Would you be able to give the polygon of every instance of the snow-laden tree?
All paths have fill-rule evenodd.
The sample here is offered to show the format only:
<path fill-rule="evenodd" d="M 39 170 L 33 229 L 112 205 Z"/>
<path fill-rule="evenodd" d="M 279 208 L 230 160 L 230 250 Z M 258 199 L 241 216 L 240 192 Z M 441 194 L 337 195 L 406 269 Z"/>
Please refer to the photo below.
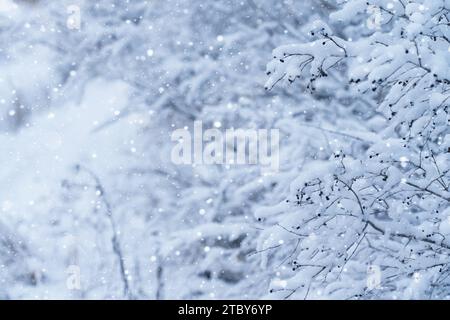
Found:
<path fill-rule="evenodd" d="M 282 179 L 272 176 L 262 177 L 260 168 L 252 166 L 213 166 L 204 167 L 176 166 L 170 162 L 171 134 L 174 129 L 192 126 L 194 120 L 203 120 L 205 128 L 217 126 L 224 128 L 295 128 L 295 123 L 325 117 L 332 122 L 333 117 L 326 108 L 328 97 L 319 91 L 317 103 L 283 89 L 266 95 L 261 81 L 267 54 L 273 47 L 288 41 L 301 41 L 294 28 L 309 22 L 312 6 L 317 19 L 330 8 L 327 2 L 312 5 L 308 2 L 246 1 L 209 2 L 197 1 L 80 1 L 75 4 L 80 12 L 80 28 L 70 28 L 73 1 L 59 2 L 40 0 L 34 2 L 36 16 L 8 21 L 5 26 L 12 30 L 16 23 L 23 36 L 16 44 L 29 50 L 30 60 L 37 55 L 33 48 L 43 47 L 50 53 L 44 62 L 52 67 L 43 74 L 57 81 L 53 85 L 48 77 L 32 83 L 33 87 L 43 83 L 47 104 L 40 109 L 33 92 L 19 88 L 30 102 L 30 130 L 25 126 L 10 141 L 6 150 L 17 159 L 26 159 L 16 165 L 26 173 L 25 163 L 31 168 L 30 179 L 20 180 L 18 172 L 8 172 L 8 182 L 25 181 L 33 198 L 33 206 L 19 206 L 17 197 L 6 222 L 24 235 L 31 254 L 39 261 L 32 267 L 45 274 L 25 290 L 13 291 L 13 296 L 96 298 L 164 298 L 239 297 L 244 291 L 247 297 L 256 297 L 267 291 L 269 275 L 257 265 L 256 240 L 259 227 L 254 228 L 253 207 L 280 201 L 288 186 L 289 178 L 298 174 L 298 164 L 291 160 L 282 165 Z M 283 130 L 283 144 L 288 145 L 284 159 L 322 156 L 326 155 L 312 142 L 323 129 L 318 127 L 295 131 Z M 66 290 L 67 268 L 79 267 L 82 290 Z M 33 141 L 25 150 L 17 150 L 12 146 Z M 25 52 L 9 54 L 19 61 Z M 274 107 L 279 103 L 287 107 L 281 112 Z M 50 151 L 41 140 L 50 140 Z M 11 42 L 4 33 L 5 43 Z M 27 33 L 27 24 L 33 32 Z"/>
<path fill-rule="evenodd" d="M 0 193 L 3 214 L 0 227 L 1 280 L 7 283 L 0 295 L 7 297 L 142 298 L 199 298 L 260 297 L 271 288 L 278 297 L 349 297 L 364 293 L 366 297 L 409 297 L 430 279 L 435 295 L 445 290 L 445 238 L 445 224 L 448 193 L 448 168 L 446 130 L 446 68 L 448 64 L 448 22 L 437 4 L 421 3 L 416 10 L 411 2 L 373 3 L 350 1 L 329 20 L 325 15 L 336 8 L 332 1 L 95 1 L 36 1 L 14 1 L 25 12 L 32 2 L 33 14 L 0 19 L 1 44 L 0 64 L 5 67 L 0 88 L 1 111 L 6 121 L 1 130 L 20 129 L 1 136 L 2 152 L 15 162 L 14 171 L 7 166 L 0 173 L 4 186 Z M 265 176 L 257 166 L 178 166 L 170 162 L 171 134 L 176 128 L 192 128 L 194 120 L 202 120 L 205 128 L 280 128 L 280 173 Z M 271 49 L 289 41 L 303 44 L 276 49 L 267 93 L 263 89 L 263 69 Z M 66 279 L 80 268 L 82 290 L 68 290 Z M 80 9 L 80 28 L 69 28 L 74 10 Z M 289 88 L 273 85 L 281 79 L 298 80 Z M 289 200 L 271 209 L 266 207 L 283 200 L 294 177 Z M 258 265 L 258 253 L 263 253 L 270 268 Z M 376 282 L 377 271 L 381 269 L 381 283 Z M 374 277 L 368 289 L 369 271 Z M 427 106 L 435 104 L 436 115 Z"/>
<path fill-rule="evenodd" d="M 450 236 L 450 158 L 449 104 L 450 100 L 450 27 L 449 14 L 450 2 L 444 0 L 402 1 L 367 1 L 352 0 L 343 2 L 340 9 L 331 15 L 333 26 L 317 20 L 310 29 L 311 41 L 276 48 L 267 69 L 270 78 L 265 87 L 269 89 L 279 82 L 305 79 L 313 87 L 317 81 L 338 75 L 348 83 L 353 99 L 365 99 L 375 106 L 365 132 L 359 132 L 357 137 L 367 149 L 360 155 L 336 148 L 330 160 L 310 162 L 291 185 L 290 196 L 278 207 L 263 213 L 268 216 L 279 213 L 275 218 L 277 225 L 266 231 L 261 240 L 260 249 L 278 247 L 267 251 L 267 261 L 283 255 L 290 267 L 282 269 L 272 283 L 272 291 L 277 297 L 306 298 L 332 297 L 337 298 L 448 298 Z M 335 100 L 329 103 L 330 110 L 334 108 Z M 332 29 L 341 30 L 337 35 Z"/>

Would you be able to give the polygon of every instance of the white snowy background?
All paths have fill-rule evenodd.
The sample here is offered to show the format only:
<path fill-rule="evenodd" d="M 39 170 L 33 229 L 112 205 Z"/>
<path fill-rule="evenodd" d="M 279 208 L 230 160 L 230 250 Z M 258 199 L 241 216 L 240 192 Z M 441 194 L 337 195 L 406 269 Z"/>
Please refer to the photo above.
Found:
<path fill-rule="evenodd" d="M 190 0 L 0 0 L 0 299 L 445 299 L 450 297 L 450 132 L 449 127 L 450 79 L 450 0 L 230 0 L 212 1 Z M 172 132 L 179 128 L 192 128 L 195 120 L 201 120 L 206 128 L 280 129 L 280 171 L 269 175 L 258 165 L 176 165 L 171 162 Z"/>

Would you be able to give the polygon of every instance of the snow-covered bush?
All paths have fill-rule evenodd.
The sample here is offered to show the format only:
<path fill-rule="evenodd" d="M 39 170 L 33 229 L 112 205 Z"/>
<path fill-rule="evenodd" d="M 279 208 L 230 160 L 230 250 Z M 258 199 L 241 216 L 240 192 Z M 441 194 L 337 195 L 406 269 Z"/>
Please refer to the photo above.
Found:
<path fill-rule="evenodd" d="M 449 268 L 446 263 L 450 247 L 448 106 L 449 88 L 449 1 L 342 1 L 294 1 L 290 0 L 158 1 L 102 0 L 98 1 L 2 0 L 0 6 L 0 205 L 0 298 L 257 298 L 269 293 L 269 298 L 382 298 L 446 297 Z M 170 161 L 172 131 L 192 127 L 195 120 L 201 120 L 205 128 L 280 129 L 280 166 L 278 174 L 267 175 L 256 165 L 176 165 Z M 271 50 L 279 45 L 267 69 L 269 80 L 264 91 L 264 69 Z"/>
<path fill-rule="evenodd" d="M 263 212 L 266 217 L 276 214 L 276 226 L 265 231 L 261 239 L 260 250 L 278 247 L 267 251 L 267 261 L 283 255 L 290 267 L 282 269 L 272 283 L 271 291 L 278 297 L 307 298 L 446 298 L 448 293 L 450 214 L 450 136 L 449 125 L 450 83 L 449 0 L 400 1 L 370 1 L 350 0 L 343 3 L 340 9 L 331 15 L 332 27 L 318 20 L 310 26 L 311 41 L 276 48 L 267 69 L 269 79 L 265 87 L 269 89 L 280 82 L 306 79 L 313 91 L 316 82 L 338 75 L 350 85 L 351 99 L 365 99 L 375 107 L 364 131 L 347 135 L 346 139 L 357 138 L 365 151 L 359 154 L 336 148 L 330 160 L 309 163 L 291 185 L 290 195 L 284 204 Z M 368 270 L 376 270 L 378 278 L 375 285 L 371 285 Z M 333 109 L 336 102 L 331 100 L 328 108 Z M 341 30 L 337 35 L 333 29 Z"/>

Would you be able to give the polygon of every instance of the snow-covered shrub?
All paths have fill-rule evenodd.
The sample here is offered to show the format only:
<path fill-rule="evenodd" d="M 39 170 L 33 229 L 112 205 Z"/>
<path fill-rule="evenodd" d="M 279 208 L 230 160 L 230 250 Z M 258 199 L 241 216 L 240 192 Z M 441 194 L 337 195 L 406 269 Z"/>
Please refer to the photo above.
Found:
<path fill-rule="evenodd" d="M 310 30 L 311 41 L 276 48 L 267 69 L 270 78 L 265 86 L 269 89 L 281 82 L 305 78 L 313 89 L 317 81 L 338 75 L 350 85 L 352 99 L 366 99 L 374 108 L 366 130 L 355 137 L 368 146 L 360 155 L 336 148 L 330 160 L 312 162 L 303 168 L 302 172 L 291 185 L 290 195 L 284 204 L 264 212 L 267 217 L 277 213 L 276 226 L 264 232 L 259 249 L 278 248 L 266 251 L 268 261 L 279 255 L 284 256 L 290 267 L 282 269 L 273 281 L 271 291 L 278 297 L 309 298 L 331 297 L 340 298 L 446 298 L 448 293 L 450 216 L 450 136 L 449 123 L 450 83 L 449 0 L 399 1 L 367 1 L 351 0 L 343 3 L 342 8 L 331 15 L 335 28 L 319 21 L 312 24 Z M 371 269 L 379 270 L 376 285 L 369 285 Z M 337 25 L 340 31 L 337 35 L 333 32 Z M 335 101 L 331 100 L 328 108 L 333 108 Z M 377 23 L 366 23 L 366 18 Z"/>

